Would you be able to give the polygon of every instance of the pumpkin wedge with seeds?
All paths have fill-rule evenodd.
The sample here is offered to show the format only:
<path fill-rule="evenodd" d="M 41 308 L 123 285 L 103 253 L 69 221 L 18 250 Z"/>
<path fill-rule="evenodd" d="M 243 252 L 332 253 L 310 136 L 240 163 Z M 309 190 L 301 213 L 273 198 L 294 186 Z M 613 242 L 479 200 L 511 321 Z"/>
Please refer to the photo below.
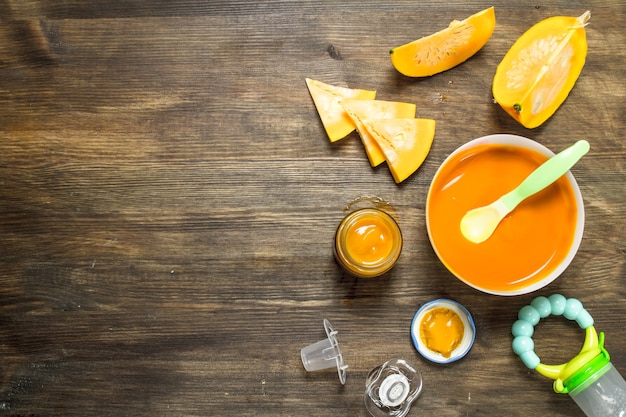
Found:
<path fill-rule="evenodd" d="M 554 114 L 570 93 L 583 68 L 587 53 L 587 45 L 585 28 L 590 18 L 590 12 L 587 11 L 579 17 L 557 16 L 545 19 L 534 25 L 519 38 L 509 50 L 498 66 L 493 81 L 492 90 L 495 101 L 508 113 L 521 124 L 528 128 L 534 128 L 542 124 Z"/>
<path fill-rule="evenodd" d="M 394 48 L 390 50 L 391 61 L 396 70 L 409 77 L 421 77 L 430 76 L 450 69 L 464 62 L 477 53 L 487 42 L 492 36 L 495 26 L 495 13 L 494 8 L 490 7 L 466 18 L 464 21 L 453 20 L 447 28 L 433 34 Z"/>

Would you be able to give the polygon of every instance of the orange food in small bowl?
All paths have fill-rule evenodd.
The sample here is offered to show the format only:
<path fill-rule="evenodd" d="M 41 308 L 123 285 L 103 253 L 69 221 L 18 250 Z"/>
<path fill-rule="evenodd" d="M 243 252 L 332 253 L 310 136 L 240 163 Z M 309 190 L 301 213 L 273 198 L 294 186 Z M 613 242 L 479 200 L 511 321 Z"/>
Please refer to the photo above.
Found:
<path fill-rule="evenodd" d="M 525 200 L 499 224 L 492 236 L 484 242 L 475 245 L 462 236 L 460 229 L 460 220 L 468 210 L 489 204 L 517 186 L 535 169 L 555 153 L 533 140 L 518 136 L 501 134 L 488 136 L 471 141 L 454 151 L 442 164 L 432 181 L 426 202 L 426 221 L 429 238 L 436 254 L 449 271 L 466 284 L 487 293 L 499 295 L 521 295 L 540 289 L 556 279 L 570 264 L 581 242 L 584 225 L 584 208 L 581 194 L 573 175 L 569 172 L 547 188 Z"/>

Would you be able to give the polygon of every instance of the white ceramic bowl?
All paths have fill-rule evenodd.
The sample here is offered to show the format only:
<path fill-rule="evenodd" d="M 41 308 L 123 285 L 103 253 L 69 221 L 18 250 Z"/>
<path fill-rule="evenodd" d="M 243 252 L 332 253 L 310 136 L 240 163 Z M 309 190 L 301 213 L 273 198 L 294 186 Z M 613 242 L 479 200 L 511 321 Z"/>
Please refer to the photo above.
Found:
<path fill-rule="evenodd" d="M 465 356 L 470 350 L 474 342 L 476 329 L 473 319 L 469 311 L 461 304 L 453 300 L 443 298 L 431 301 L 422 305 L 418 310 L 414 316 L 411 327 L 411 335 L 413 343 L 418 352 L 425 358 L 433 362 L 443 364 L 453 362 L 458 360 Z M 463 323 L 464 329 L 463 337 L 460 343 L 451 353 L 449 359 L 437 352 L 432 351 L 425 345 L 420 336 L 420 326 L 426 314 L 436 308 L 446 308 L 455 312 L 460 318 Z"/>
<path fill-rule="evenodd" d="M 584 205 L 580 190 L 572 174 L 568 171 L 566 177 L 573 192 L 573 198 L 572 207 L 575 203 L 576 218 L 571 244 L 565 256 L 555 267 L 552 265 L 544 271 L 539 268 L 535 279 L 528 280 L 528 284 L 521 287 L 514 288 L 500 289 L 487 288 L 473 282 L 458 272 L 451 265 L 459 262 L 464 253 L 455 253 L 444 256 L 439 248 L 446 236 L 434 236 L 431 229 L 432 201 L 433 188 L 439 177 L 448 174 L 444 173 L 444 168 L 449 167 L 458 154 L 470 150 L 474 147 L 485 144 L 508 145 L 526 148 L 549 157 L 555 155 L 552 151 L 536 141 L 520 136 L 505 134 L 496 134 L 475 139 L 461 146 L 446 158 L 438 170 L 434 177 L 429 190 L 426 205 L 426 222 L 429 239 L 436 254 L 449 271 L 462 281 L 474 288 L 487 293 L 504 296 L 511 296 L 525 294 L 541 289 L 556 279 L 569 265 L 573 259 L 581 243 L 584 226 Z M 517 259 L 524 256 L 524 250 L 512 250 L 505 255 Z M 525 276 L 514 277 L 511 282 L 519 278 L 519 282 L 524 282 Z M 495 177 L 506 175 L 506 171 L 495 173 Z M 484 186 L 489 186 L 489 182 L 493 178 L 486 178 Z M 482 205 L 490 204 L 492 201 L 485 201 Z M 460 219 L 453 219 L 454 222 L 460 222 Z M 448 179 L 441 178 L 440 182 Z M 546 259 L 546 266 L 550 260 Z M 536 215 L 541 216 L 540 211 Z"/>

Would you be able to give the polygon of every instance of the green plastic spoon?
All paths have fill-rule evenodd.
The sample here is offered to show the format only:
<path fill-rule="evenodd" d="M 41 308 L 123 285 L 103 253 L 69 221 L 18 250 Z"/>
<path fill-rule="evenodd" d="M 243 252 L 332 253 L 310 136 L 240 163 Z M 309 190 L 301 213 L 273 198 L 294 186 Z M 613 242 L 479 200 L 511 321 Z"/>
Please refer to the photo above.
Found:
<path fill-rule="evenodd" d="M 581 158 L 589 151 L 590 145 L 586 140 L 581 140 L 551 158 L 536 169 L 517 187 L 489 205 L 470 210 L 465 214 L 460 223 L 461 232 L 465 238 L 474 243 L 481 243 L 488 239 L 497 227 L 501 220 L 526 198 L 542 190 L 557 180 L 563 175 Z"/>

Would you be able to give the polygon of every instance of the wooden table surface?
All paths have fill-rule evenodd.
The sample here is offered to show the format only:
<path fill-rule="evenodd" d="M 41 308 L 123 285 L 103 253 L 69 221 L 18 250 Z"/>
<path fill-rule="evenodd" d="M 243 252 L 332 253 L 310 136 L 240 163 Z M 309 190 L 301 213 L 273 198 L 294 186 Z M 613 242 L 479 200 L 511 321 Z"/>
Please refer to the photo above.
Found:
<path fill-rule="evenodd" d="M 511 326 L 519 309 L 538 295 L 557 293 L 580 299 L 606 334 L 606 346 L 617 369 L 626 375 L 625 164 L 626 8 L 622 0 L 514 1 L 280 1 L 58 1 L 2 0 L 0 10 L 0 416 L 368 416 L 362 402 L 368 371 L 392 358 L 405 358 L 421 370 L 425 389 L 408 416 L 584 416 L 569 396 L 554 394 L 551 381 L 526 368 L 511 350 Z M 591 141 L 591 152 L 572 169 L 583 195 L 587 222 L 581 246 L 570 267 L 548 287 L 527 296 L 501 297 L 480 293 L 457 280 L 440 264 L 427 238 L 424 209 L 427 191 L 436 169 L 454 149 L 475 137 L 506 132 L 531 137 L 557 152 L 582 137 Z M 550 120 L 533 131 L 520 126 L 492 101 L 491 84 L 495 68 L 514 41 L 533 24 L 552 15 L 579 15 L 590 9 L 587 62 L 570 96 Z M 396 185 L 386 167 L 370 168 L 357 134 L 330 145 L 305 84 L 306 77 L 342 86 L 377 89 L 377 98 L 416 103 L 418 116 L 437 120 L 436 137 L 423 167 L 401 185 Z M 393 206 L 405 238 L 400 262 L 388 275 L 371 281 L 345 277 L 333 259 L 332 240 L 347 204 L 360 197 L 380 197 Z M 498 22 L 492 38 L 474 58 L 449 71 L 422 80 L 403 77 L 390 65 L 389 48 L 432 33 L 493 4 Z M 471 353 L 457 363 L 441 366 L 423 360 L 410 343 L 409 326 L 418 306 L 439 296 L 457 299 L 472 312 L 478 330 Z M 584 333 L 571 323 L 554 317 L 538 325 L 535 348 L 545 363 L 565 362 L 580 349 Z M 348 369 L 345 387 L 332 369 L 308 374 L 301 364 L 300 349 L 325 337 L 322 322 L 326 317 L 335 327 Z"/>

